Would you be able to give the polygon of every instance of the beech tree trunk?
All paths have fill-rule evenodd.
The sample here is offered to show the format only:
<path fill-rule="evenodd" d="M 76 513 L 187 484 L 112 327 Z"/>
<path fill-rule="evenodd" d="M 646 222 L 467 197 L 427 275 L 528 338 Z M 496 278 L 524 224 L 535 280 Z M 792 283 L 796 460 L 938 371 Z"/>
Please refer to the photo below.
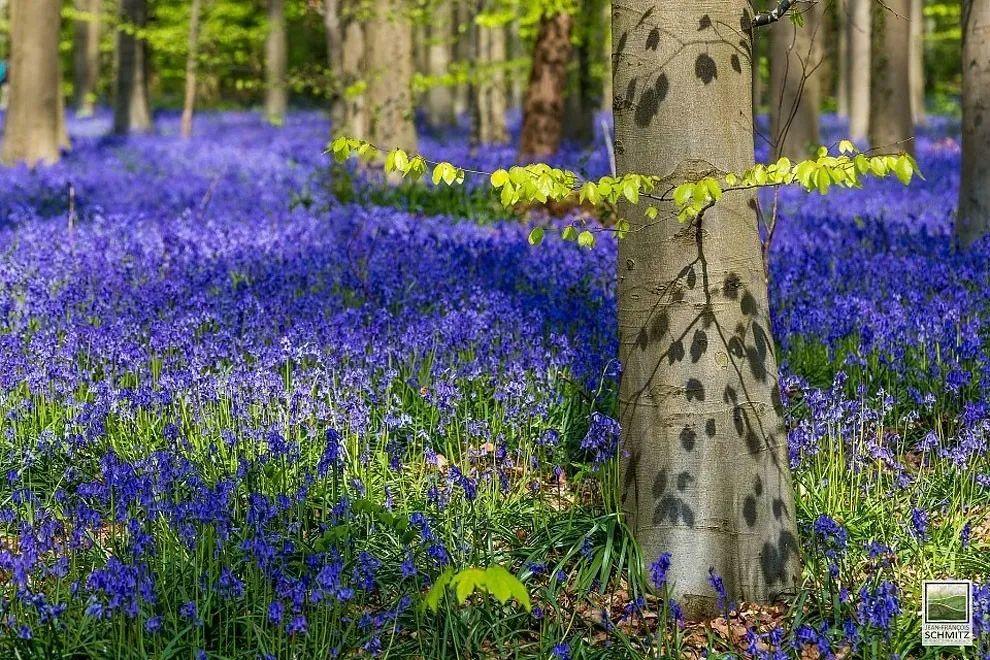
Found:
<path fill-rule="evenodd" d="M 75 21 L 73 39 L 73 105 L 78 116 L 87 117 L 93 114 L 96 96 L 96 88 L 98 83 L 100 54 L 99 49 L 101 0 L 76 0 L 75 6 L 78 11 L 88 14 L 84 19 Z"/>
<path fill-rule="evenodd" d="M 184 100 L 180 131 L 183 138 L 191 138 L 197 86 L 198 53 L 199 43 L 199 28 L 201 9 L 201 0 L 192 0 L 190 10 L 190 19 L 188 37 L 188 48 L 186 70 Z"/>
<path fill-rule="evenodd" d="M 474 81 L 472 85 L 472 139 L 477 144 L 500 144 L 508 141 L 508 131 L 506 126 L 507 94 L 506 78 L 504 69 L 506 62 L 506 34 L 504 26 L 490 27 L 475 25 L 475 50 Z"/>
<path fill-rule="evenodd" d="M 342 95 L 332 119 L 332 129 L 336 134 L 368 140 L 370 124 L 366 94 L 356 83 L 363 80 L 366 72 L 367 53 L 364 24 L 356 19 L 353 13 L 354 6 L 348 4 L 348 12 L 342 14 L 343 43 L 341 57 L 341 74 Z"/>
<path fill-rule="evenodd" d="M 801 11 L 805 19 L 805 26 L 798 27 L 786 17 L 770 25 L 770 67 L 769 104 L 771 123 L 771 142 L 774 147 L 774 158 L 786 156 L 794 160 L 801 160 L 814 148 L 820 147 L 819 124 L 819 111 L 821 100 L 821 77 L 819 70 L 824 56 L 822 23 L 823 19 L 823 4 L 816 3 L 804 8 L 797 4 L 793 10 Z"/>
<path fill-rule="evenodd" d="M 647 563 L 667 550 L 673 554 L 670 572 L 673 590 L 689 617 L 713 615 L 717 596 L 709 582 L 710 566 L 721 576 L 730 599 L 764 602 L 793 591 L 799 568 L 795 515 L 764 274 L 753 195 L 741 192 L 728 193 L 699 220 L 679 224 L 673 203 L 660 203 L 658 220 L 646 218 L 645 210 L 655 199 L 621 209 L 632 229 L 618 246 L 618 299 L 619 351 L 622 368 L 619 403 L 622 444 L 623 505 Z M 628 0 L 613 4 L 617 173 L 648 173 L 666 178 L 663 190 L 715 171 L 740 172 L 754 163 L 749 0 L 725 0 L 702 4 L 681 0 L 657 4 L 655 0 Z M 743 30 L 724 30 L 722 26 L 743 26 Z"/>
<path fill-rule="evenodd" d="M 593 141 L 595 110 L 601 105 L 594 88 L 591 73 L 592 45 L 590 41 L 590 35 L 595 33 L 597 16 L 595 9 L 596 0 L 581 0 L 581 15 L 576 19 L 580 28 L 576 30 L 579 36 L 570 77 L 570 88 L 573 92 L 566 95 L 565 108 L 565 137 L 582 145 Z"/>
<path fill-rule="evenodd" d="M 439 79 L 449 73 L 455 33 L 454 29 L 455 7 L 450 1 L 436 4 L 429 29 L 430 39 L 427 55 L 429 76 Z M 454 88 L 445 82 L 441 85 L 434 82 L 425 95 L 425 108 L 428 121 L 434 127 L 449 126 L 455 122 L 454 95 Z"/>
<path fill-rule="evenodd" d="M 567 75 L 567 65 L 571 56 L 571 32 L 573 20 L 569 14 L 562 13 L 542 19 L 534 48 L 532 67 L 523 107 L 523 121 L 520 142 L 520 157 L 524 159 L 541 158 L 554 154 L 559 148 L 563 129 Z"/>
<path fill-rule="evenodd" d="M 870 111 L 871 69 L 871 35 L 872 31 L 871 8 L 872 0 L 849 0 L 849 10 L 846 17 L 848 74 L 848 92 L 850 137 L 861 145 L 868 135 Z"/>
<path fill-rule="evenodd" d="M 406 13 L 403 0 L 377 0 L 375 16 L 366 25 L 365 44 L 367 49 L 368 97 L 370 125 L 370 141 L 380 148 L 387 150 L 397 147 L 414 152 L 417 147 L 417 137 L 413 119 L 413 109 L 411 88 L 413 72 L 412 26 Z"/>
<path fill-rule="evenodd" d="M 331 77 L 330 106 L 331 130 L 334 131 L 341 125 L 345 111 L 344 104 L 344 94 L 345 80 L 343 74 L 344 46 L 343 41 L 344 37 L 340 0 L 324 0 L 324 24 L 327 49 L 328 65 Z"/>
<path fill-rule="evenodd" d="M 286 25 L 284 11 L 284 0 L 268 0 L 268 29 L 266 41 L 266 82 L 265 111 L 268 121 L 275 125 L 281 125 L 284 121 L 288 103 L 287 76 L 287 50 Z"/>
<path fill-rule="evenodd" d="M 911 0 L 889 0 L 885 3 L 873 5 L 872 61 L 870 117 L 869 135 L 871 147 L 882 152 L 903 152 L 914 153 L 914 128 L 911 105 L 910 66 L 911 34 L 910 24 Z"/>
<path fill-rule="evenodd" d="M 10 97 L 4 128 L 3 142 L 0 158 L 6 164 L 25 163 L 32 167 L 40 163 L 49 164 L 59 161 L 64 129 L 62 111 L 58 46 L 61 0 L 12 0 L 10 7 L 11 52 L 9 81 Z"/>
<path fill-rule="evenodd" d="M 911 29 L 910 71 L 911 91 L 911 101 L 912 115 L 915 125 L 923 125 L 927 122 L 925 105 L 924 46 L 924 33 L 923 0 L 911 0 L 911 13 L 910 17 Z"/>
<path fill-rule="evenodd" d="M 835 11 L 837 42 L 835 54 L 837 70 L 835 93 L 838 117 L 847 118 L 849 114 L 849 71 L 850 61 L 848 55 L 849 50 L 848 37 L 848 26 L 849 0 L 841 0 L 836 4 Z"/>
<path fill-rule="evenodd" d="M 964 0 L 962 10 L 962 75 L 962 161 L 958 218 L 956 232 L 961 245 L 967 247 L 990 232 L 990 4 L 983 0 Z"/>
<path fill-rule="evenodd" d="M 474 13 L 473 8 L 475 4 L 474 0 L 448 0 L 454 4 L 454 20 L 455 38 L 453 50 L 454 58 L 457 64 L 463 67 L 467 67 L 473 58 L 474 46 Z M 469 84 L 460 83 L 454 87 L 454 109 L 455 115 L 459 116 L 471 110 L 471 88 Z"/>
<path fill-rule="evenodd" d="M 146 0 L 120 0 L 120 15 L 123 26 L 118 29 L 117 50 L 117 66 L 114 115 L 114 132 L 118 134 L 127 134 L 133 132 L 146 132 L 151 130 L 152 124 L 148 95 L 148 62 L 146 41 L 134 34 L 134 30 L 144 29 L 147 22 L 147 7 Z"/>

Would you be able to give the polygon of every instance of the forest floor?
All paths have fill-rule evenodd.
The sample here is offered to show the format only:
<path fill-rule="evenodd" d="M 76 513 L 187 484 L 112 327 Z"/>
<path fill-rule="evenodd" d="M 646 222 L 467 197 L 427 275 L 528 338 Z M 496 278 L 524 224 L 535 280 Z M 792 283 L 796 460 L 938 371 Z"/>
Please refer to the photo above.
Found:
<path fill-rule="evenodd" d="M 75 149 L 54 168 L 7 170 L 0 185 L 0 470 L 6 477 L 0 492 L 0 656 L 300 658 L 371 654 L 398 657 L 700 657 L 709 650 L 746 658 L 921 657 L 921 580 L 946 576 L 976 581 L 977 648 L 990 655 L 990 240 L 960 254 L 950 240 L 960 156 L 954 123 L 935 117 L 918 142 L 924 179 L 906 189 L 886 181 L 821 197 L 789 190 L 780 197 L 781 223 L 771 251 L 771 309 L 778 342 L 804 565 L 800 597 L 786 608 L 730 603 L 715 621 L 683 621 L 676 605 L 647 587 L 663 568 L 645 572 L 616 512 L 614 242 L 604 237 L 592 251 L 549 238 L 533 249 L 526 220 L 506 217 L 476 188 L 447 192 L 405 187 L 384 191 L 323 154 L 329 127 L 318 114 L 292 114 L 283 128 L 271 128 L 250 112 L 199 116 L 193 140 L 179 140 L 175 116 L 159 117 L 156 135 L 107 139 L 108 117 L 71 121 Z M 503 604 L 488 595 L 434 591 L 436 609 L 424 606 L 424 594 L 446 570 L 499 565 L 520 578 L 527 593 Z M 470 150 L 462 131 L 423 139 L 419 150 L 438 159 L 489 170 L 512 163 L 512 147 Z M 593 174 L 604 174 L 608 156 L 600 146 L 564 150 L 557 161 Z M 826 134 L 837 139 L 843 127 L 829 119 Z"/>

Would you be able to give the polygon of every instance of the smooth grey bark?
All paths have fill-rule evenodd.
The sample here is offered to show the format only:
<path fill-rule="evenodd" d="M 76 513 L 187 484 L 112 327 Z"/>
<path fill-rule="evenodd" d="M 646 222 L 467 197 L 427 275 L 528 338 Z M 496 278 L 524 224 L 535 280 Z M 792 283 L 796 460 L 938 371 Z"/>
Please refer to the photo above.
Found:
<path fill-rule="evenodd" d="M 869 138 L 872 148 L 881 152 L 914 152 L 914 127 L 911 108 L 910 75 L 909 55 L 911 38 L 910 23 L 910 10 L 911 0 L 889 0 L 873 7 L 873 16 L 871 92 Z"/>
<path fill-rule="evenodd" d="M 4 125 L 3 143 L 0 158 L 5 164 L 25 163 L 32 167 L 40 163 L 51 164 L 60 159 L 60 146 L 64 137 L 64 120 L 62 113 L 58 48 L 61 0 L 12 0 L 10 4 L 11 55 L 9 80 L 10 90 L 9 104 Z"/>
<path fill-rule="evenodd" d="M 594 126 L 595 112 L 601 103 L 598 97 L 599 90 L 594 88 L 591 72 L 593 45 L 590 41 L 590 36 L 597 28 L 598 13 L 596 9 L 597 0 L 581 0 L 580 13 L 575 20 L 575 31 L 577 35 L 577 44 L 574 49 L 575 58 L 570 71 L 569 92 L 566 96 L 565 109 L 564 136 L 568 139 L 584 145 L 594 139 Z"/>
<path fill-rule="evenodd" d="M 474 0 L 450 0 L 454 5 L 454 22 L 455 37 L 453 51 L 455 62 L 462 67 L 468 67 L 473 57 L 474 47 L 474 14 L 473 10 Z M 459 116 L 471 110 L 471 85 L 464 83 L 460 83 L 454 87 L 454 109 L 455 115 Z"/>
<path fill-rule="evenodd" d="M 911 13 L 910 18 L 911 30 L 910 70 L 911 92 L 911 104 L 913 121 L 917 125 L 923 125 L 927 122 L 925 105 L 924 46 L 925 37 L 924 32 L 923 0 L 911 0 Z"/>
<path fill-rule="evenodd" d="M 374 17 L 365 25 L 365 39 L 368 83 L 367 94 L 370 124 L 369 129 L 370 141 L 380 148 L 387 150 L 397 147 L 414 152 L 417 147 L 417 137 L 413 119 L 412 86 L 413 66 L 412 27 L 402 0 L 377 0 Z"/>
<path fill-rule="evenodd" d="M 869 130 L 871 74 L 871 35 L 872 31 L 871 10 L 872 0 L 848 0 L 849 6 L 846 25 L 847 41 L 849 122 L 850 137 L 861 143 L 866 139 Z"/>
<path fill-rule="evenodd" d="M 449 73 L 451 63 L 455 32 L 454 26 L 455 8 L 451 2 L 442 2 L 435 6 L 431 19 L 427 57 L 427 74 L 439 81 Z M 434 82 L 426 94 L 424 101 L 427 118 L 430 124 L 435 127 L 449 126 L 455 122 L 454 91 L 452 86 L 443 81 L 441 85 Z"/>
<path fill-rule="evenodd" d="M 79 12 L 84 12 L 87 16 L 74 22 L 73 45 L 73 102 L 77 115 L 83 117 L 91 116 L 94 110 L 99 72 L 100 54 L 99 48 L 101 0 L 76 0 L 75 7 Z"/>
<path fill-rule="evenodd" d="M 710 566 L 722 577 L 730 599 L 766 602 L 793 591 L 800 567 L 791 482 L 754 196 L 742 191 L 727 194 L 698 220 L 679 224 L 673 203 L 661 202 L 658 220 L 647 219 L 645 210 L 655 199 L 621 209 L 632 228 L 618 246 L 619 355 L 622 366 L 619 401 L 623 506 L 647 564 L 663 552 L 671 552 L 672 595 L 680 600 L 689 618 L 713 615 L 717 599 L 709 580 Z M 700 4 L 686 0 L 658 4 L 653 0 L 627 0 L 613 4 L 615 143 L 618 174 L 637 172 L 665 177 L 662 189 L 712 173 L 744 170 L 754 163 L 749 1 L 731 0 Z"/>
<path fill-rule="evenodd" d="M 335 134 L 362 139 L 368 139 L 370 123 L 366 93 L 357 83 L 365 79 L 367 53 L 364 24 L 354 14 L 353 4 L 348 3 L 348 12 L 342 16 L 343 44 L 341 58 L 342 95 L 333 118 L 332 130 Z"/>
<path fill-rule="evenodd" d="M 331 87 L 329 96 L 330 106 L 330 115 L 332 131 L 337 129 L 343 122 L 345 110 L 343 97 L 345 84 L 343 73 L 344 65 L 343 41 L 344 37 L 340 0 L 324 0 L 323 11 L 323 18 L 327 50 L 328 66 L 331 78 Z"/>
<path fill-rule="evenodd" d="M 962 10 L 962 161 L 958 218 L 955 230 L 961 245 L 967 247 L 990 232 L 990 4 L 984 0 L 964 0 Z"/>
<path fill-rule="evenodd" d="M 835 13 L 837 40 L 836 50 L 834 54 L 837 66 L 837 72 L 835 94 L 838 116 L 845 118 L 849 117 L 849 69 L 850 63 L 848 55 L 849 48 L 848 39 L 848 24 L 849 0 L 839 0 L 835 8 Z"/>
<path fill-rule="evenodd" d="M 506 60 L 506 34 L 504 26 L 491 27 L 475 25 L 474 45 L 475 53 L 471 90 L 472 128 L 472 138 L 475 144 L 500 144 L 508 141 L 508 130 L 506 125 L 507 97 L 507 89 L 505 72 Z"/>
<path fill-rule="evenodd" d="M 201 0 L 191 0 L 188 39 L 188 47 L 186 67 L 183 111 L 180 124 L 180 133 L 183 138 L 188 138 L 192 136 L 193 118 L 197 87 L 198 54 L 199 48 L 199 29 L 201 10 Z"/>
<path fill-rule="evenodd" d="M 283 124 L 288 104 L 287 73 L 287 47 L 286 26 L 284 10 L 284 0 L 268 0 L 268 28 L 266 40 L 266 78 L 265 111 L 266 117 L 270 123 L 278 125 Z"/>
<path fill-rule="evenodd" d="M 814 148 L 820 146 L 819 123 L 819 109 L 821 101 L 821 78 L 819 70 L 824 56 L 822 27 L 823 5 L 817 3 L 798 10 L 805 16 L 805 26 L 798 27 L 786 17 L 770 26 L 770 79 L 768 100 L 771 123 L 770 138 L 775 158 L 783 155 L 795 160 L 801 160 Z"/>
<path fill-rule="evenodd" d="M 148 93 L 148 57 L 146 41 L 135 34 L 135 30 L 142 30 L 147 24 L 147 0 L 120 0 L 120 17 L 122 25 L 118 27 L 117 40 L 117 64 L 114 107 L 114 132 L 118 134 L 151 131 L 152 124 Z"/>

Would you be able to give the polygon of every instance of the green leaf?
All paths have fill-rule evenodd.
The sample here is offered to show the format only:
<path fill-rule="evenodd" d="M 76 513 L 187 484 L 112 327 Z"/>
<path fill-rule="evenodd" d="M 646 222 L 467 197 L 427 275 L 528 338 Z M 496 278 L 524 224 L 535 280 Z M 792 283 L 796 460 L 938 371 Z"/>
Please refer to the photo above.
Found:
<path fill-rule="evenodd" d="M 486 574 L 484 570 L 475 567 L 471 567 L 462 570 L 455 575 L 452 582 L 455 587 L 455 592 L 458 602 L 463 605 L 471 594 L 476 590 L 486 591 Z"/>
<path fill-rule="evenodd" d="M 654 206 L 649 206 L 645 211 L 646 217 L 652 220 L 657 218 L 659 213 L 659 209 Z"/>
<path fill-rule="evenodd" d="M 676 187 L 673 194 L 674 201 L 679 207 L 683 207 L 687 205 L 691 199 L 693 195 L 695 187 L 693 183 L 687 182 Z"/>
<path fill-rule="evenodd" d="M 841 140 L 839 143 L 839 149 L 840 153 L 845 154 L 849 154 L 858 151 L 854 143 L 849 140 Z"/>
<path fill-rule="evenodd" d="M 447 587 L 451 582 L 454 576 L 453 569 L 449 567 L 442 572 L 424 597 L 424 606 L 435 612 L 438 610 L 440 601 L 442 598 Z"/>
<path fill-rule="evenodd" d="M 509 180 L 509 175 L 507 171 L 503 169 L 497 169 L 491 176 L 491 185 L 496 189 L 498 189 L 505 185 Z"/>
<path fill-rule="evenodd" d="M 589 230 L 583 230 L 578 236 L 577 241 L 579 246 L 587 248 L 592 248 L 595 243 L 595 236 Z"/>
<path fill-rule="evenodd" d="M 529 234 L 528 240 L 529 244 L 535 246 L 539 245 L 542 241 L 544 237 L 545 231 L 543 227 L 534 227 Z"/>
<path fill-rule="evenodd" d="M 910 183 L 914 171 L 911 163 L 907 156 L 901 155 L 896 161 L 893 169 L 895 174 L 902 184 L 907 185 Z"/>
<path fill-rule="evenodd" d="M 517 577 L 501 566 L 494 565 L 485 569 L 485 583 L 490 594 L 503 604 L 507 603 L 509 599 L 513 598 L 528 611 L 532 609 L 530 597 L 524 585 Z"/>
<path fill-rule="evenodd" d="M 568 241 L 573 241 L 577 239 L 578 233 L 576 229 L 573 225 L 568 225 L 562 232 L 562 239 Z"/>

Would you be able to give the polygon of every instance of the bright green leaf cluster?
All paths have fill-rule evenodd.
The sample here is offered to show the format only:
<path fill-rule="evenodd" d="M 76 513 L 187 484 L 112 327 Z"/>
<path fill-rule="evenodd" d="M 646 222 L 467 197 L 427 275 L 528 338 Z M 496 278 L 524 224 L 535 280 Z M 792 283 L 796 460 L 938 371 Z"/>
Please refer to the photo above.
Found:
<path fill-rule="evenodd" d="M 438 578 L 424 597 L 424 605 L 435 613 L 448 587 L 452 587 L 459 603 L 463 605 L 474 592 L 489 594 L 502 604 L 507 603 L 510 598 L 514 599 L 528 611 L 532 610 L 531 599 L 525 586 L 517 577 L 501 566 L 494 565 L 487 568 L 469 567 L 455 573 L 448 567 Z"/>

